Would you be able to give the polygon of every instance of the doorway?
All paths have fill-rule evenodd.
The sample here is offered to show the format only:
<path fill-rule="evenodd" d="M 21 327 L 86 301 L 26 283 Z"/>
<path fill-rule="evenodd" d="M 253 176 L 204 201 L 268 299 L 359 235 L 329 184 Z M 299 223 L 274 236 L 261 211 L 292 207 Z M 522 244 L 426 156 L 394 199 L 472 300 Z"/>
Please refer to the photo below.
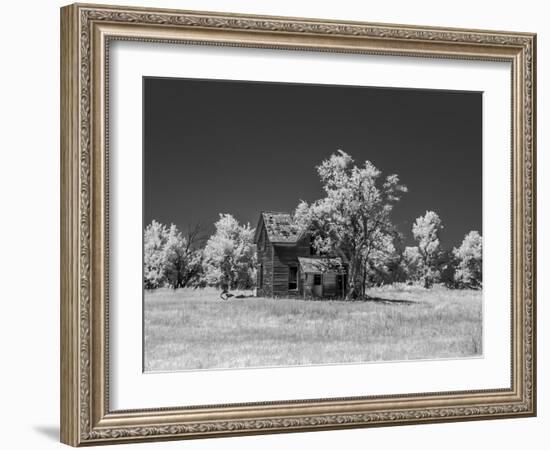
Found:
<path fill-rule="evenodd" d="M 323 293 L 322 276 L 322 274 L 314 274 L 313 285 L 313 295 L 316 297 L 322 297 Z"/>

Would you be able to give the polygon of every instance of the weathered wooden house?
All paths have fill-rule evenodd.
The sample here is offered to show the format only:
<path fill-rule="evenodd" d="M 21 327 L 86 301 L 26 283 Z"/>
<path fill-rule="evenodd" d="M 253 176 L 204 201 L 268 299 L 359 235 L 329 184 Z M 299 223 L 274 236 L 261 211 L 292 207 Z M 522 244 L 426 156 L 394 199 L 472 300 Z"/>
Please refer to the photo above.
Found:
<path fill-rule="evenodd" d="M 309 234 L 301 232 L 290 214 L 278 212 L 261 212 L 255 233 L 255 242 L 257 249 L 257 295 L 270 297 L 331 298 L 341 298 L 345 296 L 346 276 L 345 267 L 339 258 L 331 257 L 320 257 L 315 255 Z"/>

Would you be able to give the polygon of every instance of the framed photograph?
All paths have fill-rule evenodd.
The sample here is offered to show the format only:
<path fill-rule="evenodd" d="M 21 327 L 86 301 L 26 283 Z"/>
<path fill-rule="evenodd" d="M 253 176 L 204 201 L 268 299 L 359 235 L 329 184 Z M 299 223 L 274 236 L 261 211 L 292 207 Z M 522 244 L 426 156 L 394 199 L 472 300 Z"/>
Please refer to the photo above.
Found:
<path fill-rule="evenodd" d="M 532 416 L 536 414 L 535 214 L 535 134 L 536 36 L 530 33 L 458 29 L 76 4 L 61 8 L 61 228 L 61 441 L 69 445 L 83 445 Z"/>

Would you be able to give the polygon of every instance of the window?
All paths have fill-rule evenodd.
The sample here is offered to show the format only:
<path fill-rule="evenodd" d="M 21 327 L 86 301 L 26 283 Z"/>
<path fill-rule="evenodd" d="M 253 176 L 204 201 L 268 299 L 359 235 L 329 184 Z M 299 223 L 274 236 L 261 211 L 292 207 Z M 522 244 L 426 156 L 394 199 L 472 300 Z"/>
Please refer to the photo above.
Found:
<path fill-rule="evenodd" d="M 289 270 L 289 278 L 288 289 L 291 290 L 297 290 L 298 288 L 298 268 L 296 267 L 290 267 Z"/>
<path fill-rule="evenodd" d="M 320 274 L 314 274 L 314 283 L 312 283 L 316 286 L 318 286 L 322 284 L 322 275 Z"/>

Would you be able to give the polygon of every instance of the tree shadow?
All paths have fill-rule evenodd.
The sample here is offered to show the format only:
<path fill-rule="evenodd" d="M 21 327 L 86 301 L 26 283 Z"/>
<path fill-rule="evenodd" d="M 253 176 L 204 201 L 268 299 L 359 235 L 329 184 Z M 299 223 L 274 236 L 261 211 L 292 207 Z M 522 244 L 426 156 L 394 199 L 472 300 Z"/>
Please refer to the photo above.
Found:
<path fill-rule="evenodd" d="M 401 299 L 390 299 L 379 297 L 368 297 L 352 299 L 336 298 L 310 297 L 312 298 L 296 299 L 311 302 L 326 302 L 330 301 L 334 302 L 351 303 L 368 303 L 390 305 L 418 305 L 426 303 L 422 301 L 407 300 Z"/>

